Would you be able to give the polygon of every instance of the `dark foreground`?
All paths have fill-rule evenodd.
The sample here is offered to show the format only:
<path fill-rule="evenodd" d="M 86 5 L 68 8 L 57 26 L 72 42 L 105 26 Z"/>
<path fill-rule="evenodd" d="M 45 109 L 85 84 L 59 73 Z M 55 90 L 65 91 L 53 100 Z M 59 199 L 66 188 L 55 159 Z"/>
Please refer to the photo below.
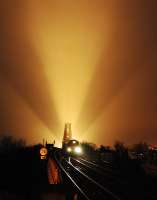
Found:
<path fill-rule="evenodd" d="M 50 181 L 48 177 L 47 161 L 40 160 L 39 150 L 41 146 L 35 146 L 22 148 L 20 150 L 12 151 L 12 153 L 6 154 L 1 154 L 0 159 L 0 200 L 46 200 L 53 200 L 51 199 L 59 200 L 66 199 L 66 200 L 70 199 L 73 194 L 75 190 L 70 183 L 65 177 L 63 173 L 60 173 L 61 177 L 60 183 L 56 184 L 49 184 Z M 147 196 L 149 200 L 157 197 L 155 193 L 157 182 L 156 176 L 153 177 L 146 175 L 137 164 L 133 164 L 132 162 L 127 163 L 119 164 L 119 171 L 124 178 L 128 179 L 131 183 L 129 187 L 134 186 L 131 188 L 136 188 L 137 192 L 142 189 L 140 196 L 138 196 L 138 200 L 139 200 L 148 199 L 143 196 L 147 191 Z M 128 191 L 132 191 L 130 187 Z M 53 152 L 50 156 L 53 157 Z M 118 191 L 118 185 L 116 185 L 117 189 Z M 119 189 L 122 190 L 122 188 Z"/>

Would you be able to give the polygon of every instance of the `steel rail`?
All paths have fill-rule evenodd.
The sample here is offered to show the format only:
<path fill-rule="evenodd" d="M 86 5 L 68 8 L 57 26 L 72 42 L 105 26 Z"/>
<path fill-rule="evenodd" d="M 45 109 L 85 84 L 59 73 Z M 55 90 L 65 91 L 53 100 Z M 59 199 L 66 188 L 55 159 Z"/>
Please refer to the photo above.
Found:
<path fill-rule="evenodd" d="M 94 164 L 92 165 L 97 165 L 96 162 L 93 162 L 89 160 L 86 160 L 82 158 L 80 159 L 83 160 L 87 162 Z M 111 166 L 111 163 L 107 161 L 101 160 L 102 162 L 109 166 Z"/>
<path fill-rule="evenodd" d="M 59 160 L 58 159 L 56 155 L 56 152 L 54 152 L 54 157 L 61 170 L 63 171 L 70 180 L 76 187 L 79 191 L 87 200 L 92 200 L 89 198 L 88 197 L 78 185 L 71 177 L 69 174 L 69 173 L 66 172 L 66 171 Z"/>
<path fill-rule="evenodd" d="M 78 169 L 73 165 L 72 164 L 72 163 L 67 161 L 66 159 L 65 161 L 66 163 L 73 168 L 74 172 L 76 173 L 76 172 L 82 175 L 83 179 L 84 178 L 97 187 L 102 191 L 102 195 L 104 193 L 110 198 L 112 198 L 112 200 L 122 200 L 110 191 L 101 185 L 90 177 Z M 58 165 L 59 165 L 59 166 L 72 182 L 84 197 L 88 200 L 92 200 L 92 198 L 89 198 L 86 194 L 73 179 L 70 175 L 66 170 L 58 159 L 56 155 L 57 152 L 55 152 L 54 155 Z"/>
<path fill-rule="evenodd" d="M 100 171 L 97 169 L 101 169 L 101 167 L 97 165 L 97 166 L 94 167 L 96 168 L 91 167 L 90 163 L 86 162 L 89 164 L 85 164 L 85 163 L 81 161 L 86 161 L 81 159 L 80 160 L 74 159 L 76 158 L 70 158 L 73 160 L 86 167 L 92 170 L 93 172 L 94 170 L 97 174 L 105 176 L 108 175 L 108 178 L 113 179 L 113 176 L 116 175 L 117 175 L 117 174 L 111 171 L 104 170 Z M 122 184 L 126 184 L 127 182 L 123 180 L 116 179 L 117 182 Z M 108 173 L 106 172 L 110 172 L 110 174 Z M 119 178 L 118 176 L 117 178 Z M 114 174 L 111 174 L 112 173 Z"/>
<path fill-rule="evenodd" d="M 80 158 L 81 161 L 82 159 L 82 161 L 90 164 L 103 170 L 105 169 L 101 166 L 100 166 L 97 164 L 87 160 Z M 109 162 L 105 161 L 106 167 L 111 167 L 112 166 Z M 111 172 L 111 169 L 110 170 Z"/>
<path fill-rule="evenodd" d="M 114 200 L 122 200 L 110 191 L 101 185 L 93 179 L 77 168 L 71 163 L 70 164 L 67 160 L 66 162 L 70 165 L 81 174 L 90 181 L 96 185 L 98 185 L 96 186 L 102 189 L 100 190 L 103 190 L 106 194 L 111 196 Z"/>
<path fill-rule="evenodd" d="M 94 168 L 91 166 L 91 163 L 89 163 L 87 162 L 88 164 L 85 164 L 85 160 L 79 159 L 78 161 L 77 159 L 74 158 L 70 158 L 75 161 L 81 164 L 81 165 L 83 165 L 95 171 L 98 171 L 98 173 L 104 174 L 103 175 L 105 175 L 106 172 L 104 173 L 104 170 L 102 169 L 102 171 L 98 171 L 98 169 L 97 168 L 101 169 L 101 167 L 97 165 L 94 165 L 96 167 Z M 89 165 L 88 165 L 89 164 Z"/>
<path fill-rule="evenodd" d="M 99 189 L 98 190 L 98 195 L 99 197 L 99 191 L 100 191 L 100 195 L 101 194 L 105 196 L 101 196 L 107 199 L 110 198 L 108 199 L 112 198 L 112 200 L 121 200 L 121 197 L 116 196 L 115 194 L 101 185 L 96 181 L 94 180 L 86 174 L 77 168 L 71 163 L 70 163 L 65 159 L 65 163 L 64 162 L 63 165 L 58 157 L 57 159 L 57 155 L 55 155 L 59 152 L 57 151 L 54 153 L 55 159 L 60 168 L 70 180 L 82 195 L 85 199 L 89 200 L 93 200 L 93 198 L 97 197 L 97 196 L 89 196 L 92 194 L 88 193 L 91 191 L 83 187 L 83 189 L 79 187 L 81 182 L 80 179 L 77 179 L 78 178 L 82 176 L 77 177 L 75 180 L 75 176 L 73 175 L 77 174 L 76 171 L 80 174 L 82 175 L 83 180 L 87 180 L 86 181 L 84 184 L 88 183 L 89 181 L 90 185 L 92 182 L 94 187 L 95 184 Z M 66 163 L 74 169 L 75 170 L 71 170 L 71 174 L 68 172 L 67 172 L 64 166 L 64 164 Z M 152 196 L 148 198 L 156 200 L 155 199 L 153 195 L 152 195 Z M 104 193 L 106 193 L 106 195 L 108 195 L 108 197 L 106 196 L 105 195 Z M 104 192 L 101 192 L 102 189 Z M 94 192 L 93 195 L 95 195 Z M 60 156 L 59 153 L 58 155 Z M 97 193 L 97 190 L 95 190 L 96 191 Z M 100 197 L 99 199 L 101 199 Z M 88 179 L 88 182 L 87 181 Z"/>
<path fill-rule="evenodd" d="M 89 164 L 90 165 L 96 166 L 95 167 L 100 169 L 106 173 L 107 172 L 111 173 L 117 176 L 119 176 L 120 175 L 116 169 L 110 167 L 114 167 L 109 163 L 107 162 L 105 165 L 101 166 L 90 161 L 80 158 L 79 159 L 83 162 L 85 162 Z"/>

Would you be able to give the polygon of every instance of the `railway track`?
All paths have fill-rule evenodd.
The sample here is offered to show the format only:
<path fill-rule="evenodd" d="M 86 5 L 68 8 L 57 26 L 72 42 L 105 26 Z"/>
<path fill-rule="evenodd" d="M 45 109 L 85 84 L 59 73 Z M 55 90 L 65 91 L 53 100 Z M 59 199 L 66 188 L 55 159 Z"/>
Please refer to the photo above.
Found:
<path fill-rule="evenodd" d="M 127 181 L 122 179 L 113 171 L 103 170 L 97 165 L 92 166 L 89 162 L 83 161 L 82 163 L 82 159 L 71 158 L 71 162 L 75 167 L 80 168 L 80 170 L 90 177 L 92 177 L 93 180 L 97 182 L 102 186 L 113 192 L 114 194 L 122 199 L 129 200 L 135 199 L 135 196 L 132 198 L 130 195 L 132 191 L 132 189 L 129 185 Z"/>
<path fill-rule="evenodd" d="M 73 184 L 77 189 L 79 196 L 81 193 L 81 198 L 77 198 L 83 200 L 85 199 L 90 200 L 95 200 L 99 199 L 104 200 L 140 200 L 140 199 L 145 200 L 156 200 L 156 199 L 153 193 L 149 193 L 146 188 L 142 186 L 142 182 L 138 183 L 131 181 L 131 182 L 123 177 L 116 176 L 117 172 L 111 169 L 104 169 L 104 165 L 103 167 L 98 165 L 98 164 L 90 162 L 90 161 L 79 158 L 79 159 L 71 157 L 70 161 L 65 155 L 63 155 L 61 151 L 57 151 L 56 153 L 55 151 L 55 157 L 56 161 L 60 167 L 60 168 Z M 107 168 L 109 168 L 108 164 L 107 163 Z"/>
<path fill-rule="evenodd" d="M 101 165 L 99 165 L 90 161 L 80 158 L 78 159 L 73 158 L 71 159 L 83 165 L 88 167 L 89 168 L 93 170 L 93 169 L 99 173 L 101 173 L 103 175 L 107 174 L 108 175 L 115 176 L 113 177 L 117 176 L 116 177 L 120 176 L 119 172 L 115 169 L 113 167 L 110 163 L 106 163 L 108 164 L 103 166 Z"/>
<path fill-rule="evenodd" d="M 73 164 L 67 160 L 65 159 L 60 159 L 59 153 L 57 152 L 55 152 L 55 157 L 56 161 L 61 169 L 66 175 L 69 179 L 74 185 L 77 189 L 84 199 L 91 200 L 95 200 L 99 199 L 104 200 L 120 200 L 122 199 L 109 190 L 92 177 L 87 174 L 88 173 Z"/>
<path fill-rule="evenodd" d="M 97 178 L 100 183 L 102 179 L 102 182 L 101 184 L 105 183 L 104 182 L 104 176 L 105 178 L 105 182 L 107 182 L 107 184 L 111 183 L 124 185 L 125 184 L 126 186 L 127 182 L 124 180 L 122 180 L 118 173 L 113 170 L 109 170 L 107 167 L 107 169 L 103 168 L 102 167 L 85 160 L 81 159 L 71 158 L 71 162 L 76 166 L 82 166 L 82 170 L 84 170 L 91 174 L 90 176 L 94 177 L 98 177 Z M 96 175 L 98 176 L 95 176 Z"/>
<path fill-rule="evenodd" d="M 104 187 L 113 192 L 116 196 L 120 197 L 120 199 L 129 200 L 135 199 L 140 200 L 138 199 L 147 200 L 156 200 L 156 197 L 152 194 L 147 192 L 147 188 L 143 187 L 142 185 L 138 185 L 135 183 L 125 179 L 124 178 L 119 176 L 121 174 L 119 174 L 113 170 L 108 170 L 108 166 L 107 165 L 107 170 L 103 167 L 89 161 L 82 159 L 71 158 L 71 161 L 75 167 L 80 168 L 80 170 L 90 177 L 91 177 L 97 182 Z"/>

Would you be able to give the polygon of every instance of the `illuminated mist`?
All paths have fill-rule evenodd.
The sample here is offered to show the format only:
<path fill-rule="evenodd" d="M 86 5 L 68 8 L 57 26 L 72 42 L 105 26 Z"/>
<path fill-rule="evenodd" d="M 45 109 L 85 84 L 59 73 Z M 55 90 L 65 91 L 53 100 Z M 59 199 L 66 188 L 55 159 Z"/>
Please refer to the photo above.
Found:
<path fill-rule="evenodd" d="M 11 133 L 18 137 L 23 137 L 30 143 L 41 141 L 44 137 L 49 141 L 56 139 L 58 145 L 61 141 L 65 122 L 72 122 L 73 137 L 80 140 L 87 140 L 99 144 L 113 144 L 115 140 L 121 140 L 127 143 L 131 143 L 140 140 L 157 141 L 155 133 L 157 129 L 156 120 L 157 116 L 156 93 L 157 80 L 155 75 L 157 71 L 155 67 L 157 63 L 156 54 L 156 33 L 157 35 L 155 2 L 149 3 L 146 1 L 133 1 L 127 2 L 123 0 L 119 1 L 92 1 L 86 0 L 74 1 L 70 0 L 66 1 L 61 0 L 43 1 L 30 0 L 25 2 L 17 0 L 13 2 L 9 1 L 1 2 L 1 31 L 0 42 L 2 46 L 1 50 L 0 85 L 1 92 L 0 99 L 0 132 L 7 134 Z"/>

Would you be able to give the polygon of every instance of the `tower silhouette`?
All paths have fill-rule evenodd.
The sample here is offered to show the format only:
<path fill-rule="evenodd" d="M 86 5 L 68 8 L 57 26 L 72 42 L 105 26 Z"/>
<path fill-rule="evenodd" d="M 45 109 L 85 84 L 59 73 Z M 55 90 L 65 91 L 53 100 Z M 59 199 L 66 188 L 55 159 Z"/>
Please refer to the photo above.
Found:
<path fill-rule="evenodd" d="M 71 127 L 71 123 L 65 123 L 64 133 L 63 137 L 62 146 L 64 147 L 68 141 L 72 139 L 72 132 Z"/>

